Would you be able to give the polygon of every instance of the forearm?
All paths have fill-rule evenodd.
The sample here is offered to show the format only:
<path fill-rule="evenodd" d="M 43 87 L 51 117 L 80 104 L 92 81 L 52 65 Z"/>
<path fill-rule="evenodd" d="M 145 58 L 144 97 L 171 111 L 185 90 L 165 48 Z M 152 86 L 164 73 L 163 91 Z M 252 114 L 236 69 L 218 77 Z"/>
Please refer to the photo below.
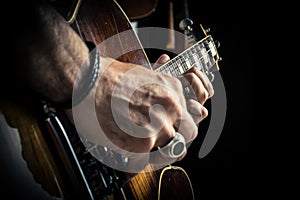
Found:
<path fill-rule="evenodd" d="M 81 39 L 67 23 L 63 17 L 56 12 L 52 7 L 47 4 L 40 4 L 42 5 L 33 6 L 32 12 L 25 16 L 30 23 L 21 30 L 20 36 L 15 46 L 15 55 L 18 57 L 17 62 L 13 69 L 16 73 L 19 80 L 27 86 L 43 96 L 55 102 L 63 102 L 71 98 L 74 80 L 76 78 L 78 70 L 83 67 L 86 68 L 89 64 L 88 55 L 89 51 L 85 44 Z"/>

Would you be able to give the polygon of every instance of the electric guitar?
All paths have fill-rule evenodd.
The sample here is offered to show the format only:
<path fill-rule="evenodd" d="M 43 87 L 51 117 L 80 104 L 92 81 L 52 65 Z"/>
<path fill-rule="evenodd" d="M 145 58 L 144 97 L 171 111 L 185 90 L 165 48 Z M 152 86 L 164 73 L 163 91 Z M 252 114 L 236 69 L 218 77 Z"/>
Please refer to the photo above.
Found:
<path fill-rule="evenodd" d="M 0 99 L 1 103 L 0 123 L 1 127 L 1 150 L 3 154 L 2 159 L 6 159 L 7 151 L 11 155 L 10 160 L 5 161 L 5 169 L 8 174 L 14 174 L 13 169 L 17 164 L 20 176 L 11 178 L 10 186 L 17 185 L 13 180 L 19 178 L 41 191 L 40 198 L 86 199 L 139 199 L 194 199 L 192 188 L 184 170 L 174 167 L 169 173 L 164 170 L 169 169 L 143 171 L 138 174 L 130 174 L 110 168 L 95 158 L 87 151 L 74 127 L 63 113 L 53 105 L 32 97 L 22 99 Z M 116 1 L 108 0 L 77 0 L 67 14 L 67 18 L 71 26 L 81 37 L 85 41 L 90 41 L 97 45 L 102 56 L 114 57 L 121 61 L 138 64 L 152 69 L 151 65 L 144 50 L 125 13 Z M 213 38 L 203 30 L 203 34 L 201 39 L 165 64 L 156 69 L 157 72 L 165 73 L 175 76 L 179 76 L 195 66 L 210 76 L 213 82 L 213 71 L 218 69 L 219 56 Z M 105 147 L 97 146 L 96 148 L 105 159 L 111 159 L 115 162 L 123 162 L 123 156 L 111 151 Z M 120 40 L 109 40 L 117 35 Z M 111 42 L 106 45 L 99 45 L 108 40 Z M 162 181 L 162 171 L 167 178 Z M 166 189 L 172 189 L 170 193 L 166 193 Z M 125 38 L 119 36 L 126 32 Z M 185 88 L 186 95 L 189 89 Z M 177 182 L 171 177 L 176 178 Z M 151 168 L 150 164 L 147 168 Z"/>

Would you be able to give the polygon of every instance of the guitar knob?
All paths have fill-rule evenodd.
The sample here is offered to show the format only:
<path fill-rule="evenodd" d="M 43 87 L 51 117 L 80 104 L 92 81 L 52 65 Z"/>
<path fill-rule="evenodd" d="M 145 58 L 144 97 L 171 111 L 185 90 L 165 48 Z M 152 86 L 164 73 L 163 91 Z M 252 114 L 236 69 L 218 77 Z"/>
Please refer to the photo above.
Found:
<path fill-rule="evenodd" d="M 208 33 L 212 30 L 208 27 L 206 27 L 205 30 L 206 33 Z"/>
<path fill-rule="evenodd" d="M 214 41 L 216 48 L 219 48 L 220 46 L 220 42 L 217 40 Z"/>
<path fill-rule="evenodd" d="M 186 30 L 191 31 L 192 31 L 193 20 L 192 22 L 192 20 L 188 18 L 185 18 L 181 20 L 179 24 L 179 28 L 184 31 Z"/>

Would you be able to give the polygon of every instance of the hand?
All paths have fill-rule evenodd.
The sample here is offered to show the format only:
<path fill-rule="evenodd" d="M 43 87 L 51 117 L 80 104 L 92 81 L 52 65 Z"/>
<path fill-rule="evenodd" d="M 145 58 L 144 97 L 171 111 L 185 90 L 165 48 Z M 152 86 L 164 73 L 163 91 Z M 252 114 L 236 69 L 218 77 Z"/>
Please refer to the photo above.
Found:
<path fill-rule="evenodd" d="M 185 87 L 189 85 L 192 88 L 195 98 L 186 99 L 187 105 L 187 109 L 193 118 L 195 122 L 195 123 L 199 123 L 208 116 L 208 111 L 204 106 L 205 102 L 210 98 L 213 96 L 214 92 L 213 86 L 212 85 L 205 73 L 204 73 L 196 68 L 197 67 L 193 67 L 181 77 L 178 78 L 181 80 L 183 87 Z M 170 58 L 167 54 L 162 54 L 154 65 L 154 69 L 167 62 L 171 59 Z"/>
<path fill-rule="evenodd" d="M 144 153 L 148 153 L 156 147 L 161 147 L 165 146 L 177 131 L 182 134 L 187 142 L 191 141 L 198 135 L 198 129 L 196 124 L 206 117 L 205 113 L 203 114 L 204 107 L 199 103 L 193 100 L 186 100 L 183 94 L 182 85 L 179 79 L 165 74 L 156 72 L 138 65 L 121 62 L 107 58 L 101 57 L 101 67 L 106 66 L 106 69 L 101 73 L 98 84 L 89 96 L 86 101 L 73 108 L 73 114 L 77 115 L 77 128 L 82 136 L 95 143 L 103 145 L 105 140 L 107 145 L 112 144 L 125 152 Z M 202 93 L 210 94 L 202 82 L 202 75 L 190 75 L 198 72 L 191 70 L 185 75 L 191 83 L 201 84 L 201 87 L 193 84 L 202 104 L 210 96 L 200 97 Z M 162 64 L 170 58 L 163 55 L 158 59 L 157 64 Z M 178 159 L 182 159 L 184 155 Z M 91 104 L 91 106 L 86 105 Z"/>

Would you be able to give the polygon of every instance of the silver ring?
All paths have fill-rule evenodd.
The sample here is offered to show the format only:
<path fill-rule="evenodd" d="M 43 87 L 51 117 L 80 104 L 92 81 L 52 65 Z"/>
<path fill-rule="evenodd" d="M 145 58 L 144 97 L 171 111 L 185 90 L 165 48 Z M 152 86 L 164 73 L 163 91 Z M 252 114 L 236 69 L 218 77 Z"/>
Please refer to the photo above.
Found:
<path fill-rule="evenodd" d="M 179 133 L 177 131 L 174 137 L 166 146 L 159 148 L 159 151 L 165 156 L 173 158 L 179 158 L 184 153 L 186 148 L 185 144 L 185 140 L 183 136 Z"/>

